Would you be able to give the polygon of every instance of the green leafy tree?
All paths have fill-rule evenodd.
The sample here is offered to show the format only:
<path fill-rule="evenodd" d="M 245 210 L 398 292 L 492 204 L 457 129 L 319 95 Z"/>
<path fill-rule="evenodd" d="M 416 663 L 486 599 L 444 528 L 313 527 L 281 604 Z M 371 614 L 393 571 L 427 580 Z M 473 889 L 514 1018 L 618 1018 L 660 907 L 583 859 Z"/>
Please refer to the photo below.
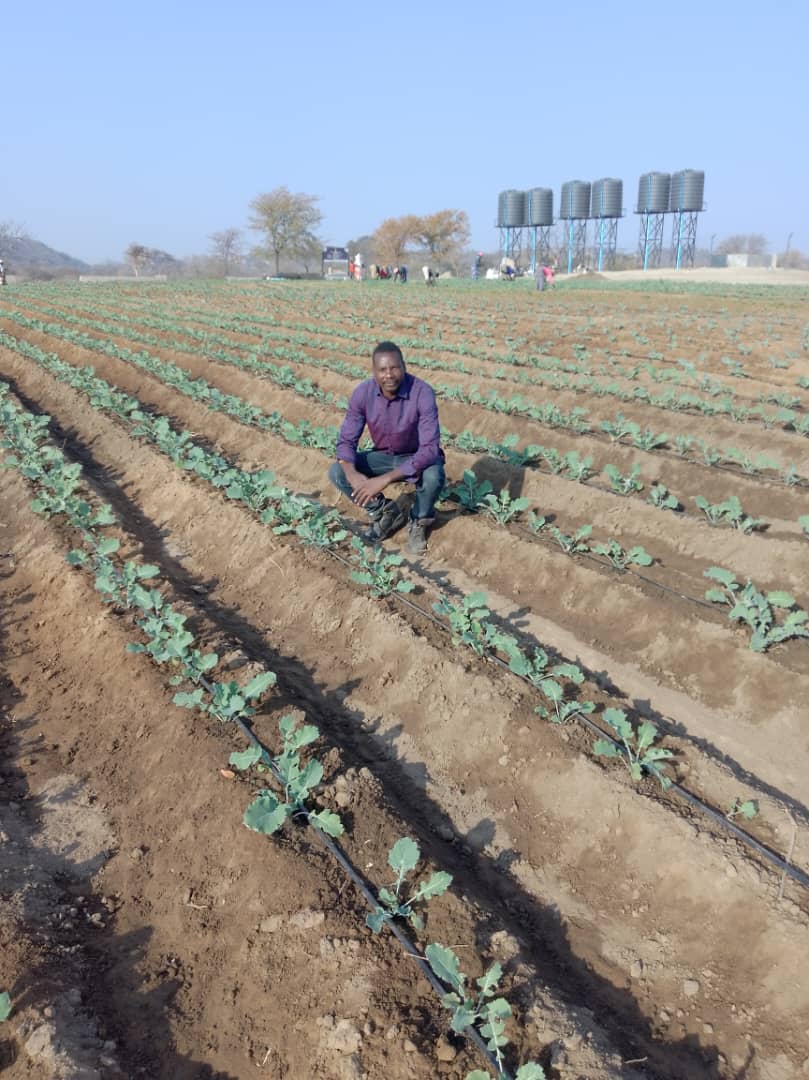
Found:
<path fill-rule="evenodd" d="M 249 223 L 251 229 L 264 234 L 265 244 L 254 249 L 254 254 L 274 259 L 276 273 L 280 272 L 280 257 L 298 258 L 310 253 L 314 245 L 320 245 L 316 232 L 322 220 L 322 212 L 317 208 L 318 197 L 303 193 L 291 193 L 285 185 L 252 199 L 250 206 L 252 212 Z"/>

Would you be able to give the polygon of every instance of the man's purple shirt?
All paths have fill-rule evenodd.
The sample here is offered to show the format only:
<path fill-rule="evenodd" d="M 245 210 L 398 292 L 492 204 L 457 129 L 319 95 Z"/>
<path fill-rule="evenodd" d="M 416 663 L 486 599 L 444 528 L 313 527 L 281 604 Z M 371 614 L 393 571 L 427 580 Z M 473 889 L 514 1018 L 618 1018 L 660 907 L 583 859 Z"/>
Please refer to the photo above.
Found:
<path fill-rule="evenodd" d="M 339 434 L 337 449 L 337 459 L 355 465 L 358 443 L 363 430 L 367 426 L 375 449 L 395 455 L 410 454 L 410 458 L 399 465 L 407 482 L 417 482 L 423 470 L 443 458 L 435 392 L 425 381 L 406 373 L 395 399 L 386 398 L 373 378 L 364 381 L 352 393 L 346 415 Z"/>

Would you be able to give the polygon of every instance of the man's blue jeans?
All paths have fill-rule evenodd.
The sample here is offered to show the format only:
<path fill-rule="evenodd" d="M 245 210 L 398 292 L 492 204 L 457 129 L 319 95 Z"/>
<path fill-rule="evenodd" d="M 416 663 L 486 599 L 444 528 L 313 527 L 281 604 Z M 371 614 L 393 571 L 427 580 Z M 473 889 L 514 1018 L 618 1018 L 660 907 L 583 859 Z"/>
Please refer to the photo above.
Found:
<path fill-rule="evenodd" d="M 433 519 L 435 515 L 435 503 L 446 482 L 444 463 L 440 460 L 423 470 L 415 487 L 416 498 L 411 513 L 411 519 Z M 411 454 L 395 455 L 380 451 L 373 450 L 365 452 L 358 452 L 356 456 L 355 469 L 366 477 L 377 477 L 389 472 L 412 456 Z M 339 462 L 334 462 L 329 469 L 329 479 L 342 492 L 351 498 L 352 489 Z"/>

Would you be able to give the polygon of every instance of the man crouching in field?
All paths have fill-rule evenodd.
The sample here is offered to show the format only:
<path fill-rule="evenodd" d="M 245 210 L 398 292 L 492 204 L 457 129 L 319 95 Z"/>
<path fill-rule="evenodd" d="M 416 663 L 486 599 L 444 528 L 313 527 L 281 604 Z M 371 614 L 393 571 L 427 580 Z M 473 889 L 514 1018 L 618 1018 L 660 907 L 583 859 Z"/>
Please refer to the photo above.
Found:
<path fill-rule="evenodd" d="M 402 480 L 415 485 L 415 502 L 411 512 L 407 549 L 412 555 L 422 555 L 427 549 L 426 536 L 435 516 L 435 503 L 445 483 L 444 455 L 440 445 L 440 434 L 435 392 L 426 382 L 407 373 L 401 349 L 393 342 L 383 341 L 375 347 L 372 357 L 372 378 L 361 383 L 352 394 L 338 440 L 337 461 L 330 467 L 329 477 L 334 485 L 368 513 L 371 524 L 364 537 L 371 543 L 383 541 L 404 525 L 407 517 L 397 502 L 384 496 L 383 492 L 391 484 Z M 364 453 L 356 449 L 366 424 L 373 442 L 373 449 Z"/>

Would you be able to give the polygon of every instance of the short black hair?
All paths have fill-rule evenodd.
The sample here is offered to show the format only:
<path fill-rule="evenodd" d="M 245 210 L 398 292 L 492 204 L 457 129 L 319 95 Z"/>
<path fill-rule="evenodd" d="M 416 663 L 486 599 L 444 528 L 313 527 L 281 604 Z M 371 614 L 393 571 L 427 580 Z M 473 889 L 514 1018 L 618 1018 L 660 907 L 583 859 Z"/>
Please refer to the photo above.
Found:
<path fill-rule="evenodd" d="M 385 353 L 392 353 L 397 355 L 403 368 L 404 366 L 404 358 L 401 348 L 392 341 L 381 341 L 375 347 L 372 354 L 372 364 L 374 363 L 377 355 Z"/>

